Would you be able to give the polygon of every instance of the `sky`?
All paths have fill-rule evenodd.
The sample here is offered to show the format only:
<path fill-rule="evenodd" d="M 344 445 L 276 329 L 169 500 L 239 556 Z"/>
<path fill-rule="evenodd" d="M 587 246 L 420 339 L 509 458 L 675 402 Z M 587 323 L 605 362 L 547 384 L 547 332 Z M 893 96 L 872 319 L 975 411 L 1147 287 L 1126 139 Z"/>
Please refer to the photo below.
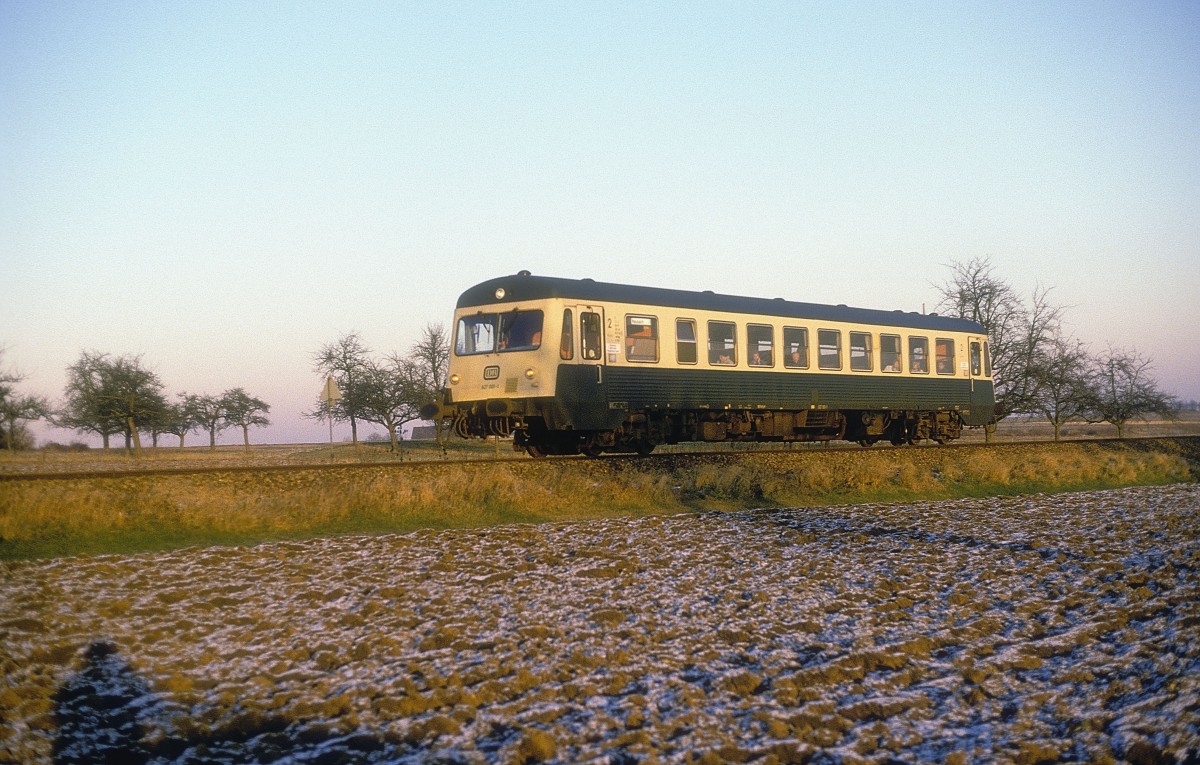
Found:
<path fill-rule="evenodd" d="M 314 351 L 353 330 L 378 354 L 409 350 L 429 322 L 449 325 L 457 295 L 479 281 L 517 272 L 911 311 L 933 310 L 952 263 L 983 257 L 1023 296 L 1043 287 L 1065 311 L 1067 332 L 1099 351 L 1111 346 L 1148 355 L 1163 391 L 1200 400 L 1200 5 L 1192 2 L 383 2 L 109 2 L 0 0 L 0 366 L 26 375 L 18 390 L 61 400 L 67 369 L 84 350 L 139 355 L 173 393 L 214 393 L 240 386 L 271 405 L 271 425 L 250 431 L 253 442 L 324 442 L 326 423 L 306 419 L 324 382 L 311 363 Z M 38 422 L 38 440 L 89 440 Z M 234 428 L 220 442 L 240 442 Z"/>

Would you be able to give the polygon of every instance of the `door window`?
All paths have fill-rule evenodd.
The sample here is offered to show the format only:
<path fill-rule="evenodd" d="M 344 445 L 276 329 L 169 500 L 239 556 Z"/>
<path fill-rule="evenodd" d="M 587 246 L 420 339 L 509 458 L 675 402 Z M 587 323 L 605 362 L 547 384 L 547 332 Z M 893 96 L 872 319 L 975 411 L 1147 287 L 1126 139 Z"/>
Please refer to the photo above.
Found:
<path fill-rule="evenodd" d="M 601 360 L 603 351 L 602 321 L 599 313 L 591 312 L 583 312 L 580 316 L 581 356 L 583 360 Z"/>

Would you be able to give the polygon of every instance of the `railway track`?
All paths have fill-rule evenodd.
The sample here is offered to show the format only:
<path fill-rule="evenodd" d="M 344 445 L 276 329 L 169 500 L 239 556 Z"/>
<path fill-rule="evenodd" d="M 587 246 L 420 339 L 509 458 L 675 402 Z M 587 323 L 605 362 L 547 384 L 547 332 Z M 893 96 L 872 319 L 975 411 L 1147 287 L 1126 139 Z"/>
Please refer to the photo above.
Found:
<path fill-rule="evenodd" d="M 662 451 L 646 456 L 627 454 L 604 455 L 596 458 L 578 456 L 552 456 L 536 459 L 521 456 L 432 459 L 395 462 L 355 462 L 235 465 L 226 464 L 181 467 L 109 468 L 90 470 L 32 470 L 0 472 L 0 483 L 20 481 L 50 481 L 116 479 L 136 477 L 305 472 L 313 471 L 347 473 L 381 470 L 400 471 L 437 468 L 447 466 L 577 461 L 634 462 L 645 464 L 683 460 L 740 459 L 768 453 L 829 454 L 844 452 L 991 449 L 1042 447 L 1050 448 L 1083 444 L 1121 444 L 1127 447 L 1164 441 L 1177 442 L 1192 461 L 1200 462 L 1200 435 L 1165 435 L 1124 438 L 1091 438 L 1051 441 L 1040 439 L 958 443 L 938 445 L 933 444 L 895 447 L 882 444 L 866 448 L 850 444 L 841 445 L 805 446 L 794 449 L 754 449 L 690 451 Z"/>

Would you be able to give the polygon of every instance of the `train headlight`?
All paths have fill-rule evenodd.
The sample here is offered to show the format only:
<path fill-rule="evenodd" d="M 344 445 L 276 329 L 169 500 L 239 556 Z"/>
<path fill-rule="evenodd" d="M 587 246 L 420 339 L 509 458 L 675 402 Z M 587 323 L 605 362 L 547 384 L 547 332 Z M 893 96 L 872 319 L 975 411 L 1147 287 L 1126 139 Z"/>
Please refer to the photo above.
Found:
<path fill-rule="evenodd" d="M 533 367 L 526 369 L 524 373 L 525 377 L 530 380 L 534 379 L 536 373 Z"/>
<path fill-rule="evenodd" d="M 462 380 L 458 374 L 451 374 L 449 378 L 449 382 L 453 385 L 457 385 Z"/>

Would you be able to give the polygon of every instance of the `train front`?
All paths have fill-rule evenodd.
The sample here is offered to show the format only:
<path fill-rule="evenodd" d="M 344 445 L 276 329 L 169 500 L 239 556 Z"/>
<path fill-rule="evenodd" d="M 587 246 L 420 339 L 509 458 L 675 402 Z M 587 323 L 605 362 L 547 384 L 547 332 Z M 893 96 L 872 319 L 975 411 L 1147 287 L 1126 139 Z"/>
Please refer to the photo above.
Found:
<path fill-rule="evenodd" d="M 444 419 L 454 433 L 463 438 L 508 437 L 527 426 L 529 419 L 543 421 L 546 407 L 552 405 L 562 328 L 552 326 L 551 316 L 562 314 L 561 308 L 554 310 L 557 302 L 538 289 L 538 278 L 522 274 L 490 280 L 469 289 L 460 296 L 455 313 L 453 343 L 447 382 L 440 401 L 421 412 L 428 419 Z"/>

